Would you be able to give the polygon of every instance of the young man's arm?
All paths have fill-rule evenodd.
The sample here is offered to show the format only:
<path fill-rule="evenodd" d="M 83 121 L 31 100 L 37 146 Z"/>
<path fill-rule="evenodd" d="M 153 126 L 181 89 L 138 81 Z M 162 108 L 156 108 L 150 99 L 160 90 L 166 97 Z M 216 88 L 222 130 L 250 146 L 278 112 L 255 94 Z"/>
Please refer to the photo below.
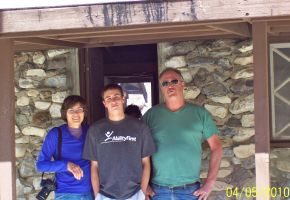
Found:
<path fill-rule="evenodd" d="M 150 156 L 149 156 L 142 158 L 142 162 L 143 170 L 141 184 L 141 188 L 144 194 L 146 194 L 147 187 L 149 182 L 150 176 Z"/>
<path fill-rule="evenodd" d="M 99 181 L 99 177 L 98 162 L 96 161 L 91 161 L 91 181 L 95 197 L 99 192 L 100 185 Z"/>
<path fill-rule="evenodd" d="M 222 157 L 222 146 L 220 141 L 217 135 L 215 133 L 214 135 L 210 137 L 207 141 L 209 145 L 211 151 L 210 162 L 208 171 L 208 175 L 204 185 L 198 190 L 194 192 L 194 195 L 199 196 L 199 200 L 201 199 L 205 199 L 206 200 L 213 188 L 214 184 L 215 183 L 219 168 L 221 159 Z"/>

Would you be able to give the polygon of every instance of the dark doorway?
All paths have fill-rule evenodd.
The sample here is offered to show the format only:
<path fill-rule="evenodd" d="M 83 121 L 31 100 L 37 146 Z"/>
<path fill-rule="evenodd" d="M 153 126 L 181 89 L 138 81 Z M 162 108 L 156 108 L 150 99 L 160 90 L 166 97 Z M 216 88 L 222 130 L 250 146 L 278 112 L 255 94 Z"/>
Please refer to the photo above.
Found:
<path fill-rule="evenodd" d="M 114 83 L 118 84 L 122 87 L 125 97 L 125 106 L 128 106 L 132 104 L 138 106 L 141 111 L 142 115 L 149 109 L 152 107 L 153 103 L 153 96 L 155 88 L 154 87 L 154 80 L 152 76 L 146 75 L 138 75 L 140 76 L 134 75 L 136 76 L 105 76 L 105 85 L 109 83 Z"/>
<path fill-rule="evenodd" d="M 147 44 L 145 45 L 119 46 L 114 47 L 92 48 L 83 50 L 80 56 L 80 60 L 83 65 L 83 77 L 81 77 L 81 94 L 86 97 L 89 105 L 88 121 L 91 123 L 105 116 L 105 112 L 100 95 L 102 88 L 109 83 L 115 83 L 120 84 L 125 91 L 126 95 L 126 103 L 138 105 L 144 113 L 147 110 L 153 105 L 158 104 L 158 69 L 157 46 L 156 44 Z"/>

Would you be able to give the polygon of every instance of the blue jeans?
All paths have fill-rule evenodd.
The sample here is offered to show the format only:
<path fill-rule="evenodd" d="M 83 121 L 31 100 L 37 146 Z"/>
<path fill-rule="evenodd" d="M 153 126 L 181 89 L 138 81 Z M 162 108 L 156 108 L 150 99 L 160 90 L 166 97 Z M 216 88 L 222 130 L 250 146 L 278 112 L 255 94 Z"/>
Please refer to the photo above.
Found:
<path fill-rule="evenodd" d="M 161 186 L 154 184 L 151 185 L 152 188 L 155 193 L 155 195 L 151 198 L 154 200 L 198 200 L 198 196 L 194 196 L 193 193 L 194 192 L 201 187 L 199 182 L 197 182 L 193 184 L 189 184 L 181 186 L 173 187 Z"/>
<path fill-rule="evenodd" d="M 93 194 L 91 193 L 83 193 L 79 194 L 71 193 L 55 193 L 55 200 L 94 200 Z"/>

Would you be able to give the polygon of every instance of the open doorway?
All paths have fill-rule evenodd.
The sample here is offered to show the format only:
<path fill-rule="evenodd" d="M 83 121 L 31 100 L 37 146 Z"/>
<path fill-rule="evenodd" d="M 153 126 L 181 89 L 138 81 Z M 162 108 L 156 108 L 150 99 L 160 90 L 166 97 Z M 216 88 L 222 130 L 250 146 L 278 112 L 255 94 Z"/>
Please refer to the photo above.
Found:
<path fill-rule="evenodd" d="M 158 69 L 157 48 L 157 44 L 147 44 L 145 45 L 117 46 L 113 47 L 95 48 L 86 49 L 84 52 L 86 59 L 83 59 L 86 67 L 82 83 L 83 83 L 82 89 L 81 89 L 88 100 L 89 106 L 88 121 L 91 122 L 95 121 L 105 116 L 105 111 L 102 104 L 102 100 L 100 96 L 102 88 L 109 83 L 115 83 L 120 84 L 123 89 L 126 96 L 126 106 L 132 104 L 139 106 L 143 115 L 152 106 L 159 103 L 158 84 Z"/>
<path fill-rule="evenodd" d="M 122 87 L 125 97 L 125 106 L 133 105 L 137 105 L 141 111 L 142 115 L 145 114 L 146 111 L 152 107 L 153 103 L 152 92 L 153 94 L 154 88 L 154 81 L 153 77 L 148 75 L 149 76 L 106 76 L 105 79 L 105 85 L 109 83 L 114 83 L 118 84 Z"/>

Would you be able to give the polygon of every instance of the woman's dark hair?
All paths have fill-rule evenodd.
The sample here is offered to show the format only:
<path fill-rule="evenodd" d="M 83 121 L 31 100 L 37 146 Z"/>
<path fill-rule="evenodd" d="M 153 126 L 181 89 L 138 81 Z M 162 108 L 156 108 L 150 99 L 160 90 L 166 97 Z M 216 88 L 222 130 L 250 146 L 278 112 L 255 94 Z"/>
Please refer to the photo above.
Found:
<path fill-rule="evenodd" d="M 61 118 L 65 121 L 67 121 L 67 117 L 66 116 L 67 110 L 71 108 L 77 104 L 79 103 L 84 110 L 86 114 L 87 107 L 86 102 L 86 100 L 84 98 L 78 95 L 70 95 L 65 98 L 61 108 Z"/>
<path fill-rule="evenodd" d="M 142 114 L 139 107 L 136 105 L 130 104 L 132 105 L 127 106 L 125 109 L 125 114 L 135 117 L 139 119 L 142 117 Z"/>

